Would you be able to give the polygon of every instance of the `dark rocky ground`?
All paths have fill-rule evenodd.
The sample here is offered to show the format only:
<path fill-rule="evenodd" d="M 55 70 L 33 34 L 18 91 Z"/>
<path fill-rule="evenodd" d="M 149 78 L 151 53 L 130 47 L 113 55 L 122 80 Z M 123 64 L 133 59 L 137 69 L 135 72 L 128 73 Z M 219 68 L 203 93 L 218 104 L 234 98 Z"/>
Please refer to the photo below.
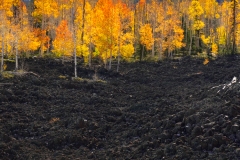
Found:
<path fill-rule="evenodd" d="M 240 71 L 240 59 L 236 57 L 222 57 L 206 65 L 202 65 L 203 59 L 196 59 L 184 58 L 180 64 L 168 61 L 157 63 L 140 63 L 122 64 L 120 73 L 99 68 L 97 76 L 100 81 L 93 81 L 94 70 L 78 67 L 78 75 L 84 79 L 80 81 L 71 80 L 73 69 L 72 64 L 63 65 L 57 61 L 40 59 L 26 60 L 25 64 L 30 71 L 40 75 L 28 74 L 8 79 L 0 78 L 0 159 L 15 159 L 19 160 L 38 159 L 82 159 L 167 159 L 171 160 L 196 159 L 240 159 L 240 84 L 238 80 Z M 8 63 L 8 71 L 15 65 Z M 234 82 L 234 76 L 238 78 Z"/>

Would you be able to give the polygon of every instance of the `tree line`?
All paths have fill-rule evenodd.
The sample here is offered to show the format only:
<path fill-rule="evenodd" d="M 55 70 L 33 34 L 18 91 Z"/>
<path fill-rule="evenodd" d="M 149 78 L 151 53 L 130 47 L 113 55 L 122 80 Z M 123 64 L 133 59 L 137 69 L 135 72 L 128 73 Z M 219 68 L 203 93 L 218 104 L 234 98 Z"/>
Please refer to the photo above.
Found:
<path fill-rule="evenodd" d="M 63 62 L 67 59 L 74 57 L 74 64 L 77 65 L 77 57 L 82 57 L 87 65 L 92 66 L 92 58 L 97 58 L 102 61 L 106 68 L 111 69 L 112 61 L 117 62 L 118 69 L 121 60 L 145 60 L 145 59 L 158 60 L 174 57 L 174 54 L 183 53 L 188 55 L 209 53 L 218 54 L 236 54 L 240 44 L 239 5 L 237 0 L 225 1 L 220 3 L 215 0 L 164 0 L 160 1 L 156 0 L 140 0 L 136 3 L 130 0 L 100 0 L 96 1 L 88 0 L 37 0 L 26 2 L 22 0 L 3 0 L 0 4 L 0 27 L 1 71 L 3 71 L 3 57 L 16 57 L 16 69 L 18 68 L 18 64 L 17 60 L 19 56 L 28 57 L 33 55 L 37 55 L 41 57 L 49 56 L 62 58 Z"/>

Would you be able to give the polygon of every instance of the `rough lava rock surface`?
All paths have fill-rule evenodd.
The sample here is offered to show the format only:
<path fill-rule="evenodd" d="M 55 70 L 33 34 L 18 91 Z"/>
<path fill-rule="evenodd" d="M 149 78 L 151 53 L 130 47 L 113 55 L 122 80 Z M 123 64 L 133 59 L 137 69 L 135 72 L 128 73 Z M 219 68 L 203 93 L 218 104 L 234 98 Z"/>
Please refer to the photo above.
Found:
<path fill-rule="evenodd" d="M 39 59 L 29 59 L 25 61 L 30 71 L 40 75 L 40 77 L 30 74 L 23 76 L 17 76 L 11 79 L 0 78 L 0 160 L 15 159 L 21 160 L 32 159 L 150 159 L 182 160 L 186 159 L 240 159 L 240 58 L 236 56 L 232 57 L 222 57 L 206 65 L 202 65 L 203 59 L 184 58 L 180 64 L 167 61 L 156 63 L 142 62 L 127 64 L 122 64 L 120 73 L 99 68 L 97 74 L 99 81 L 93 81 L 95 71 L 82 66 L 78 67 L 78 75 L 84 79 L 80 81 L 72 81 L 73 65 L 69 63 L 63 65 L 55 60 Z M 8 63 L 8 70 L 13 70 L 14 64 Z M 67 78 L 59 78 L 60 74 Z"/>

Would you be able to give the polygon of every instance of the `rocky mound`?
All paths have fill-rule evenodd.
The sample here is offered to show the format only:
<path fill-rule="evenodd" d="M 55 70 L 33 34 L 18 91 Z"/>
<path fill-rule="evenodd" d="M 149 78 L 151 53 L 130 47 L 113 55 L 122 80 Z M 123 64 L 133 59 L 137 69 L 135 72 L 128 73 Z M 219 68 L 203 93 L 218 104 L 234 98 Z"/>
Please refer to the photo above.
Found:
<path fill-rule="evenodd" d="M 240 76 L 240 59 L 236 57 L 222 57 L 206 65 L 202 64 L 203 60 L 199 59 L 184 58 L 180 63 L 168 61 L 153 63 L 144 62 L 140 63 L 122 64 L 120 73 L 99 68 L 97 72 L 80 65 L 78 69 L 78 75 L 83 79 L 72 80 L 73 67 L 71 63 L 63 65 L 55 60 L 35 59 L 26 60 L 25 64 L 33 74 L 28 74 L 8 79 L 0 77 L 0 159 L 105 159 L 226 159 L 240 159 Z M 8 70 L 12 69 L 14 64 L 8 63 Z"/>

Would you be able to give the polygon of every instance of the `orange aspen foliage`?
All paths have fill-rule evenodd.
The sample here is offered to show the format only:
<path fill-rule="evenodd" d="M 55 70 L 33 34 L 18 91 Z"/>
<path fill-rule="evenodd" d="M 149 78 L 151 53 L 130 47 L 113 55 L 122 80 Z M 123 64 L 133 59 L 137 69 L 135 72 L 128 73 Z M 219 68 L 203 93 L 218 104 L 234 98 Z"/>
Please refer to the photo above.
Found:
<path fill-rule="evenodd" d="M 49 48 L 49 43 L 50 39 L 46 34 L 46 30 L 43 30 L 39 28 L 34 28 L 33 33 L 34 31 L 35 38 L 36 36 L 38 40 L 36 41 L 39 41 L 41 45 L 40 45 L 42 50 L 45 51 Z"/>
<path fill-rule="evenodd" d="M 68 26 L 68 24 L 66 20 L 62 20 L 58 27 L 56 29 L 56 37 L 54 41 L 53 40 L 53 45 L 54 49 L 53 52 L 57 57 L 66 56 L 72 56 L 73 47 L 73 43 L 72 34 L 69 29 Z"/>
<path fill-rule="evenodd" d="M 112 1 L 113 0 L 99 0 L 96 5 L 95 10 L 94 18 L 95 20 L 94 35 L 94 42 L 97 48 L 99 55 L 103 60 L 106 66 L 108 58 L 111 61 L 112 56 L 116 57 L 117 53 L 113 51 L 115 46 L 116 46 L 119 32 L 120 28 L 120 24 L 119 17 L 117 13 L 116 9 Z"/>

